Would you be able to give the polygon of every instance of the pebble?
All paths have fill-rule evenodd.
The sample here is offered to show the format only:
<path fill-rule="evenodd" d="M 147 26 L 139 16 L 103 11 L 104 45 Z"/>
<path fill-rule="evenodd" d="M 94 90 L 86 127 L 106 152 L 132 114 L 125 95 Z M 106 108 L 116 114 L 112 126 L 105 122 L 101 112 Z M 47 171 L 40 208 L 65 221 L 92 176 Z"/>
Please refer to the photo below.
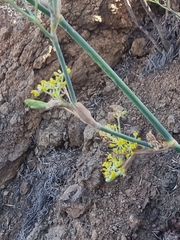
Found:
<path fill-rule="evenodd" d="M 22 195 L 26 195 L 27 194 L 31 187 L 31 186 L 28 182 L 24 181 L 23 181 L 20 187 L 20 194 Z"/>
<path fill-rule="evenodd" d="M 121 240 L 127 240 L 127 239 L 123 234 L 121 237 Z"/>

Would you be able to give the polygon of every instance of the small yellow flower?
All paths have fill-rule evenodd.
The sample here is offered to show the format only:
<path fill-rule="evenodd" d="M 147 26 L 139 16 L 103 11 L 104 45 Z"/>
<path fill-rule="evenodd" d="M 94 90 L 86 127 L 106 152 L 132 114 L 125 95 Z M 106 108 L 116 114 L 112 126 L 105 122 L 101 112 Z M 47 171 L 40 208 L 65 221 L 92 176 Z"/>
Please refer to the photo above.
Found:
<path fill-rule="evenodd" d="M 119 152 L 120 151 L 116 148 L 113 148 L 112 150 L 114 154 L 115 153 L 117 156 Z"/>
<path fill-rule="evenodd" d="M 134 131 L 133 134 L 134 137 L 137 137 L 138 136 L 138 132 L 136 131 Z"/>
<path fill-rule="evenodd" d="M 54 73 L 53 71 L 54 76 L 57 76 L 55 77 L 59 76 L 59 73 L 55 71 Z"/>
<path fill-rule="evenodd" d="M 50 95 L 53 97 L 56 97 L 56 94 L 54 92 Z"/>
<path fill-rule="evenodd" d="M 105 132 L 100 132 L 100 136 L 102 136 L 104 141 L 105 138 L 107 142 L 108 140 L 109 142 L 109 146 L 112 150 L 111 149 L 112 153 L 108 153 L 106 157 L 106 161 L 102 164 L 102 171 L 105 178 L 106 182 L 110 182 L 111 181 L 120 175 L 125 175 L 127 169 L 126 169 L 122 167 L 125 162 L 132 156 L 134 155 L 134 149 L 136 149 L 138 145 L 137 143 L 131 142 L 121 138 L 115 137 L 110 134 L 104 133 Z M 115 131 L 119 130 L 116 124 L 112 125 L 107 124 L 106 127 Z M 139 133 L 136 131 L 134 131 L 133 135 L 136 139 Z"/>
<path fill-rule="evenodd" d="M 49 82 L 51 83 L 49 84 L 55 85 L 56 81 L 52 78 L 50 78 Z"/>
<path fill-rule="evenodd" d="M 41 84 L 42 86 L 46 84 L 48 82 L 45 80 L 41 80 Z"/>
<path fill-rule="evenodd" d="M 47 87 L 43 86 L 42 86 L 41 90 L 42 92 L 46 92 L 48 90 Z"/>
<path fill-rule="evenodd" d="M 35 96 L 33 97 L 38 97 L 40 94 L 40 92 L 36 90 L 32 90 L 31 93 Z"/>
<path fill-rule="evenodd" d="M 116 145 L 114 143 L 110 143 L 109 146 L 111 148 L 115 147 Z"/>
<path fill-rule="evenodd" d="M 60 82 L 59 85 L 61 88 L 66 86 L 66 82 Z"/>
<path fill-rule="evenodd" d="M 42 90 L 42 85 L 38 84 L 37 86 L 37 90 L 41 92 Z"/>
<path fill-rule="evenodd" d="M 121 153 L 124 154 L 125 154 L 127 150 L 124 146 L 121 150 Z"/>
<path fill-rule="evenodd" d="M 105 162 L 101 165 L 106 169 L 108 167 L 109 163 L 107 162 Z"/>
<path fill-rule="evenodd" d="M 128 153 L 125 155 L 126 159 L 130 158 L 131 155 Z"/>
<path fill-rule="evenodd" d="M 120 146 L 121 146 L 126 143 L 126 140 L 125 140 L 121 138 L 119 138 L 117 142 L 117 145 Z"/>
<path fill-rule="evenodd" d="M 111 178 L 113 181 L 116 177 L 116 173 L 117 172 L 113 171 L 111 173 Z"/>
<path fill-rule="evenodd" d="M 72 73 L 71 72 L 71 69 L 70 68 L 66 66 L 68 74 Z"/>
<path fill-rule="evenodd" d="M 59 82 L 60 82 L 62 78 L 63 77 L 59 75 L 57 76 L 56 77 L 56 81 Z"/>
<path fill-rule="evenodd" d="M 107 159 L 112 159 L 112 155 L 111 154 L 107 154 Z"/>
<path fill-rule="evenodd" d="M 120 162 L 116 160 L 114 163 L 115 167 L 118 168 L 121 166 Z"/>

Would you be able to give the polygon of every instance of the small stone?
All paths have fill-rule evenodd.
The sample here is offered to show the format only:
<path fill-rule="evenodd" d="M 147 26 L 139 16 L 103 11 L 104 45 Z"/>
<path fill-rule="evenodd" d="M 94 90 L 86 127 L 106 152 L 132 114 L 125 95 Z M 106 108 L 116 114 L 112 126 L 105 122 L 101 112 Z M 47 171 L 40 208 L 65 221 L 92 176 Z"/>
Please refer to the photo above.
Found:
<path fill-rule="evenodd" d="M 0 32 L 1 38 L 1 40 L 6 40 L 10 35 L 11 34 L 8 28 L 4 27 L 3 28 L 2 27 Z"/>
<path fill-rule="evenodd" d="M 121 237 L 121 240 L 127 240 L 127 239 L 123 234 Z"/>
<path fill-rule="evenodd" d="M 0 107 L 0 112 L 2 112 L 4 114 L 8 114 L 9 110 L 9 104 L 10 103 L 7 102 L 3 103 Z"/>
<path fill-rule="evenodd" d="M 93 240 L 97 240 L 98 238 L 98 236 L 96 230 L 93 230 L 92 233 L 91 239 Z"/>
<path fill-rule="evenodd" d="M 97 130 L 89 126 L 86 126 L 83 134 L 84 136 L 84 142 L 82 152 L 88 152 L 93 145 L 95 134 L 96 136 Z"/>
<path fill-rule="evenodd" d="M 130 226 L 132 229 L 136 229 L 137 228 L 139 224 L 139 220 L 135 215 L 131 214 L 129 218 L 130 224 Z"/>
<path fill-rule="evenodd" d="M 118 105 L 110 105 L 109 108 L 115 113 L 116 112 L 121 113 L 123 111 L 123 107 L 122 107 Z"/>
<path fill-rule="evenodd" d="M 31 186 L 28 182 L 24 181 L 23 181 L 20 187 L 20 194 L 22 195 L 26 195 L 30 189 Z"/>
<path fill-rule="evenodd" d="M 176 185 L 177 181 L 177 177 L 176 174 L 175 174 L 172 172 L 166 172 L 164 175 L 164 177 L 162 183 L 163 187 L 167 190 L 165 191 L 172 191 Z"/>
<path fill-rule="evenodd" d="M 177 124 L 174 126 L 173 133 L 175 133 L 176 134 L 180 132 L 180 129 L 178 125 Z"/>
<path fill-rule="evenodd" d="M 72 117 L 68 123 L 68 127 L 69 143 L 70 147 L 80 147 L 83 143 L 84 139 L 82 138 L 84 138 L 83 133 L 85 128 L 85 124 L 81 122 L 78 118 Z"/>
<path fill-rule="evenodd" d="M 116 118 L 115 120 L 114 113 L 112 112 L 108 112 L 108 123 L 111 124 L 115 124 L 116 122 Z"/>
<path fill-rule="evenodd" d="M 7 196 L 9 193 L 9 191 L 5 190 L 3 194 L 5 196 Z"/>
<path fill-rule="evenodd" d="M 13 116 L 10 120 L 10 124 L 13 125 L 17 123 L 17 115 L 13 115 Z"/>
<path fill-rule="evenodd" d="M 147 54 L 147 50 L 146 45 L 147 43 L 145 38 L 138 38 L 134 40 L 132 44 L 131 48 L 130 52 L 131 51 L 132 56 L 139 57 L 145 56 Z"/>
<path fill-rule="evenodd" d="M 106 86 L 103 90 L 103 94 L 106 95 L 110 94 L 116 89 L 116 85 L 112 82 L 108 82 L 107 81 Z"/>
<path fill-rule="evenodd" d="M 115 224 L 112 228 L 112 229 L 115 233 L 118 229 L 118 228 Z"/>
<path fill-rule="evenodd" d="M 81 35 L 86 41 L 90 36 L 90 32 L 88 30 L 84 30 Z"/>
<path fill-rule="evenodd" d="M 171 235 L 169 232 L 165 232 L 164 236 L 165 238 L 163 239 L 170 240 L 178 240 L 179 238 L 180 237 L 173 235 L 175 234 Z"/>
<path fill-rule="evenodd" d="M 128 196 L 126 197 L 131 197 L 133 194 L 133 190 L 132 189 L 128 189 L 124 191 L 126 192 L 124 193 Z"/>
<path fill-rule="evenodd" d="M 59 201 L 59 209 L 67 212 L 68 215 L 73 218 L 77 218 L 81 215 L 87 210 L 90 205 L 91 200 L 89 199 L 88 195 L 86 195 L 87 192 L 85 188 L 78 185 L 78 184 L 74 184 L 70 186 L 65 190 L 65 191 L 60 197 L 58 203 Z"/>

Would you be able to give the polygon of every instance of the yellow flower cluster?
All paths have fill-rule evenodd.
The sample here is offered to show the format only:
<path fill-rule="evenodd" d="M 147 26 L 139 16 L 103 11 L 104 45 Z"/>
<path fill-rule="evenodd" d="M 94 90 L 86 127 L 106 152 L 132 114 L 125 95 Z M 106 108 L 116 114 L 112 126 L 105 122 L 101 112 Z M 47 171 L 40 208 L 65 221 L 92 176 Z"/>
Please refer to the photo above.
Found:
<path fill-rule="evenodd" d="M 50 78 L 49 81 L 43 80 L 41 80 L 41 84 L 38 84 L 37 86 L 37 90 L 32 90 L 31 93 L 36 97 L 40 96 L 41 93 L 46 93 L 52 97 L 54 99 L 61 99 L 61 95 L 60 94 L 62 89 L 66 86 L 66 82 L 64 80 L 64 75 L 59 69 L 58 71 L 53 73 L 54 74 L 54 78 Z M 70 68 L 67 68 L 68 74 L 70 74 Z"/>
<path fill-rule="evenodd" d="M 126 169 L 122 167 L 126 160 L 130 158 L 134 154 L 133 150 L 137 148 L 138 144 L 136 143 L 131 142 L 121 138 L 115 137 L 108 133 L 101 132 L 100 135 L 103 136 L 104 140 L 109 142 L 109 146 L 112 150 L 112 152 L 111 153 L 107 153 L 106 161 L 102 164 L 102 171 L 105 178 L 106 182 L 110 182 L 120 175 L 125 175 L 126 173 Z M 106 125 L 106 127 L 112 130 L 117 131 L 118 129 L 117 125 L 109 125 L 110 124 Z M 136 139 L 139 133 L 136 131 L 134 131 L 133 135 Z"/>

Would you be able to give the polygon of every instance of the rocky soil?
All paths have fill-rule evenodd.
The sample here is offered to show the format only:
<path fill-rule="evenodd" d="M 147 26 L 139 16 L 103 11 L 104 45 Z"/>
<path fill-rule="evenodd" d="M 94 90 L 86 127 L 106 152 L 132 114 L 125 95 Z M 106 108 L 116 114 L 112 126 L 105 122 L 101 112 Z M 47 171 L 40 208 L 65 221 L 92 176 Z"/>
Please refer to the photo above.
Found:
<path fill-rule="evenodd" d="M 1 61 L 0 86 L 0 220 L 0 239 L 7 240 L 21 239 L 34 240 L 87 239 L 153 240 L 157 239 L 166 240 L 180 240 L 180 212 L 179 195 L 180 173 L 179 153 L 170 150 L 163 153 L 138 156 L 125 177 L 120 177 L 110 183 L 105 183 L 101 171 L 101 166 L 108 148 L 102 141 L 97 132 L 68 113 L 59 109 L 55 109 L 44 113 L 29 109 L 25 107 L 23 101 L 30 96 L 30 92 L 41 79 L 48 79 L 59 66 L 55 53 L 48 40 L 33 25 L 6 6 L 2 4 L 0 9 L 2 13 L 0 17 L 2 26 L 0 30 L 1 45 L 0 50 Z M 172 134 L 175 139 L 180 142 L 180 122 L 179 89 L 180 75 L 179 68 L 180 60 L 178 55 L 171 64 L 156 72 L 146 75 L 142 75 L 142 69 L 151 57 L 151 46 L 141 33 L 133 25 L 122 1 L 104 1 L 100 0 L 90 1 L 71 1 L 65 0 L 63 7 L 63 14 L 68 21 L 97 51 L 116 71 L 143 102 Z M 129 112 L 121 121 L 122 132 L 129 134 L 136 128 L 140 131 L 141 138 L 145 140 L 145 135 L 152 128 L 148 122 L 135 108 L 130 102 L 92 61 L 67 35 L 64 31 L 59 30 L 59 39 L 68 65 L 73 70 L 71 75 L 78 99 L 90 110 L 94 118 L 102 123 L 114 123 L 113 110 L 113 105 L 120 105 Z M 140 22 L 146 20 L 144 11 L 140 7 L 139 1 L 133 1 L 133 6 Z M 48 26 L 48 20 L 44 24 Z M 158 134 L 153 130 L 154 135 Z"/>

